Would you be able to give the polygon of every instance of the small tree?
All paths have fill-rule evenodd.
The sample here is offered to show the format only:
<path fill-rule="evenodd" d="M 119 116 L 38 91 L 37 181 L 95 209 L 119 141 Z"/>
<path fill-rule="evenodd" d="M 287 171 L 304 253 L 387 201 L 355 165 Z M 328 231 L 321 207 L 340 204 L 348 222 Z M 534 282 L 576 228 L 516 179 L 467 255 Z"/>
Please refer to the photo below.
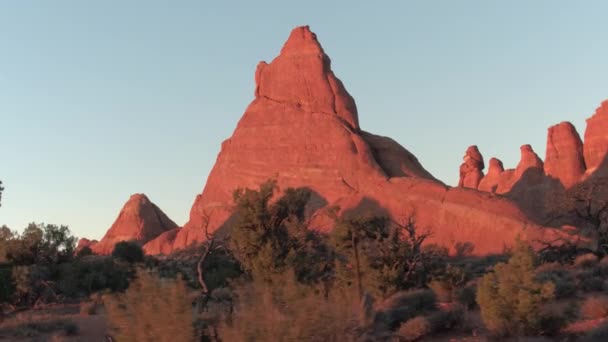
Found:
<path fill-rule="evenodd" d="M 310 190 L 288 188 L 274 203 L 270 203 L 276 187 L 275 181 L 268 181 L 260 186 L 259 190 L 241 189 L 235 191 L 234 196 L 239 220 L 232 230 L 230 248 L 245 270 L 255 279 L 270 281 L 274 275 L 283 273 L 292 268 L 298 280 L 304 282 L 316 281 L 323 276 L 329 266 L 327 249 L 323 245 L 318 234 L 307 229 L 307 223 L 305 219 L 306 205 L 311 195 Z"/>
<path fill-rule="evenodd" d="M 423 286 L 431 275 L 439 269 L 445 267 L 445 258 L 447 251 L 432 245 L 422 246 L 431 232 L 420 232 L 417 227 L 415 221 L 411 218 L 400 223 L 391 221 L 387 218 L 370 216 L 339 220 L 331 234 L 331 242 L 338 254 L 338 273 L 346 283 L 354 283 L 360 297 L 365 289 L 381 296 L 386 297 L 400 290 Z"/>
<path fill-rule="evenodd" d="M 536 334 L 541 332 L 543 319 L 541 312 L 542 305 L 554 297 L 554 286 L 552 282 L 541 283 L 535 280 L 535 256 L 531 248 L 518 240 L 513 254 L 507 263 L 500 263 L 496 265 L 493 272 L 485 275 L 479 285 L 476 298 L 481 310 L 481 316 L 487 328 L 492 332 L 498 335 L 525 334 Z"/>
<path fill-rule="evenodd" d="M 130 241 L 121 241 L 115 245 L 112 253 L 112 257 L 121 260 L 125 261 L 129 263 L 134 263 L 143 262 L 144 258 L 144 253 L 142 247 L 138 243 Z"/>

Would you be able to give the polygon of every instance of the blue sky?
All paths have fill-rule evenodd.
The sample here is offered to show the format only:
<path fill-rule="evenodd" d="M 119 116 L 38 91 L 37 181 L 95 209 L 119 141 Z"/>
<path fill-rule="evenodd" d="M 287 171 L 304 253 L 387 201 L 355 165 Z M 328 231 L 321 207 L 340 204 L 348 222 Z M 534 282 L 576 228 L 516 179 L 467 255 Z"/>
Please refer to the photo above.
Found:
<path fill-rule="evenodd" d="M 101 237 L 131 193 L 144 192 L 180 225 L 186 222 L 195 195 L 201 192 L 223 140 L 229 136 L 253 96 L 255 65 L 260 61 L 275 58 L 293 26 L 309 24 L 332 59 L 333 70 L 357 101 L 362 128 L 368 131 L 391 137 L 416 154 L 428 171 L 449 184 L 457 183 L 459 163 L 467 146 L 477 144 L 486 159 L 497 155 L 509 168 L 517 165 L 520 144 L 530 143 L 543 158 L 547 127 L 566 119 L 574 123 L 582 137 L 585 120 L 608 95 L 608 47 L 606 43 L 608 3 L 601 1 L 358 1 L 68 1 L 21 1 L 0 2 L 0 177 L 6 188 L 0 210 L 0 223 L 20 230 L 32 221 L 69 225 L 76 236 Z"/>

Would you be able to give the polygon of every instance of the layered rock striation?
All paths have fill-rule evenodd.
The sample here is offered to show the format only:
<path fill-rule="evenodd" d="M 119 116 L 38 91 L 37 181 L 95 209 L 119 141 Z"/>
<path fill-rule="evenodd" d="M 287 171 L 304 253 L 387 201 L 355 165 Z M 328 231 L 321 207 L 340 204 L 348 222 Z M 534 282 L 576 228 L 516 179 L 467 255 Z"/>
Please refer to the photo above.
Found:
<path fill-rule="evenodd" d="M 147 254 L 167 253 L 205 240 L 205 230 L 214 231 L 228 226 L 233 214 L 232 192 L 238 188 L 256 188 L 268 179 L 275 179 L 280 190 L 290 187 L 307 187 L 312 191 L 316 209 L 322 215 L 323 207 L 338 205 L 343 213 L 371 211 L 398 219 L 411 215 L 415 216 L 419 227 L 433 232 L 429 241 L 451 248 L 459 243 L 468 242 L 474 245 L 474 254 L 502 253 L 518 236 L 530 240 L 555 239 L 561 232 L 531 223 L 520 209 L 508 199 L 473 190 L 447 187 L 428 173 L 412 153 L 391 139 L 363 131 L 360 126 L 355 102 L 331 69 L 331 62 L 315 36 L 306 25 L 293 30 L 279 55 L 270 63 L 260 62 L 255 73 L 255 97 L 246 110 L 231 137 L 222 143 L 220 152 L 202 193 L 196 197 L 190 213 L 190 219 L 184 227 L 166 231 L 144 246 Z M 483 159 L 476 148 L 465 159 L 466 168 L 463 183 L 476 188 L 482 180 Z M 311 229 L 328 230 L 332 226 L 312 225 Z"/>

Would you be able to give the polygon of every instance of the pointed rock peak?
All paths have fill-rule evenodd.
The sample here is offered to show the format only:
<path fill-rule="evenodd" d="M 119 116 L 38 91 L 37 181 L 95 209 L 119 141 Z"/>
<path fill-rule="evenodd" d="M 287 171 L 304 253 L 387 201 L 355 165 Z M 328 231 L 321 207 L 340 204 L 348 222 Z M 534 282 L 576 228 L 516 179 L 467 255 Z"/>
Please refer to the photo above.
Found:
<path fill-rule="evenodd" d="M 293 29 L 288 39 L 281 50 L 281 55 L 301 55 L 312 54 L 323 55 L 325 54 L 322 47 L 318 41 L 315 33 L 310 30 L 309 26 L 302 26 Z"/>
<path fill-rule="evenodd" d="M 602 103 L 598 109 L 597 107 L 595 114 L 586 120 L 587 125 L 584 136 L 584 157 L 588 173 L 589 172 L 593 172 L 601 165 L 607 161 L 608 151 L 608 134 L 606 134 L 606 127 L 608 127 L 608 100 Z"/>
<path fill-rule="evenodd" d="M 126 203 L 125 205 L 132 204 L 132 203 L 143 204 L 151 203 L 149 199 L 145 194 L 141 193 L 138 193 L 131 195 L 129 199 Z"/>
<path fill-rule="evenodd" d="M 525 144 L 520 147 L 521 157 L 520 161 L 516 169 L 516 175 L 521 176 L 527 169 L 532 168 L 543 168 L 543 163 L 541 159 L 537 155 L 529 144 Z"/>
<path fill-rule="evenodd" d="M 464 187 L 476 189 L 480 182 L 483 177 L 483 173 L 482 171 L 485 167 L 484 163 L 483 158 L 476 145 L 473 145 L 468 147 L 463 158 L 463 162 L 460 167 L 459 171 L 460 171 L 459 187 Z"/>
<path fill-rule="evenodd" d="M 465 163 L 469 162 L 475 165 L 476 165 L 477 168 L 482 169 L 485 167 L 483 157 L 480 152 L 477 146 L 473 145 L 468 147 L 463 158 L 465 162 Z"/>
<path fill-rule="evenodd" d="M 574 126 L 569 122 L 562 122 L 549 128 L 547 135 L 546 154 L 544 166 L 545 174 L 560 181 L 566 187 L 570 187 L 579 180 L 580 176 L 584 173 L 586 168 L 583 153 L 583 145 L 579 135 Z"/>
<path fill-rule="evenodd" d="M 162 210 L 149 200 L 147 196 L 143 194 L 135 194 L 130 197 L 121 210 L 118 216 L 101 241 L 91 246 L 94 252 L 101 254 L 107 254 L 111 253 L 115 244 L 121 241 L 135 241 L 143 244 L 164 232 L 173 229 L 178 226 L 164 214 Z"/>
<path fill-rule="evenodd" d="M 306 112 L 335 115 L 354 130 L 359 132 L 359 126 L 357 110 L 354 100 L 346 90 L 341 82 L 333 73 L 330 66 L 330 60 L 319 43 L 315 34 L 306 26 L 295 28 L 279 54 L 271 63 L 260 62 L 257 67 L 255 75 L 256 86 L 255 95 L 257 99 L 264 99 Z"/>
<path fill-rule="evenodd" d="M 496 158 L 491 158 L 489 161 L 488 174 L 499 174 L 503 172 L 504 171 L 504 167 L 502 161 Z"/>

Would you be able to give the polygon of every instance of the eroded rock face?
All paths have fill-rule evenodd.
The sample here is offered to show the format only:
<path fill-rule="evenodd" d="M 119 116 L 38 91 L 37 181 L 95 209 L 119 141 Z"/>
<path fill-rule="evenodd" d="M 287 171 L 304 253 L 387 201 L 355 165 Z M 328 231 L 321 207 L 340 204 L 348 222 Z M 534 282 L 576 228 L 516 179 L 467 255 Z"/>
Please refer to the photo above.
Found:
<path fill-rule="evenodd" d="M 569 122 L 563 122 L 553 126 L 548 129 L 545 161 L 544 166 L 545 174 L 560 181 L 565 188 L 569 188 L 578 182 L 586 170 L 583 152 L 583 144 L 578 133 L 573 125 Z"/>
<path fill-rule="evenodd" d="M 608 153 L 608 101 L 604 101 L 596 111 L 595 114 L 586 120 L 587 125 L 584 136 L 584 158 L 588 173 L 592 173 L 603 163 L 605 163 Z"/>
<path fill-rule="evenodd" d="M 500 182 L 501 176 L 504 171 L 503 162 L 496 158 L 491 158 L 489 161 L 488 173 L 485 175 L 479 183 L 478 188 L 481 191 L 491 192 L 493 193 L 497 191 L 498 186 Z"/>
<path fill-rule="evenodd" d="M 479 151 L 477 146 L 473 145 L 468 147 L 463 158 L 463 162 L 460 167 L 460 177 L 458 187 L 464 187 L 473 189 L 477 189 L 480 182 L 483 177 L 484 177 L 483 172 L 484 166 L 485 168 L 483 157 Z"/>
<path fill-rule="evenodd" d="M 102 239 L 97 243 L 90 247 L 96 254 L 111 254 L 115 244 L 121 241 L 133 241 L 142 244 L 142 245 L 169 230 L 177 228 L 177 225 L 170 219 L 153 203 L 143 194 L 133 194 L 123 207 L 115 221 Z"/>
<path fill-rule="evenodd" d="M 76 248 L 76 250 L 77 252 L 81 250 L 86 247 L 92 248 L 94 245 L 98 243 L 98 241 L 96 240 L 90 240 L 86 238 L 80 238 L 78 242 Z"/>
<path fill-rule="evenodd" d="M 189 222 L 183 228 L 164 233 L 144 247 L 149 254 L 164 253 L 205 240 L 204 227 L 212 231 L 220 228 L 230 216 L 233 208 L 232 193 L 236 188 L 256 188 L 270 178 L 275 179 L 281 191 L 289 187 L 306 187 L 313 191 L 313 198 L 322 205 L 339 205 L 343 212 L 368 210 L 398 218 L 405 215 L 414 215 L 420 228 L 435 231 L 430 241 L 450 247 L 461 241 L 475 244 L 474 254 L 501 253 L 519 234 L 524 238 L 554 237 L 558 232 L 531 224 L 517 207 L 508 200 L 480 192 L 447 187 L 427 172 L 413 155 L 393 140 L 362 131 L 359 125 L 355 102 L 330 69 L 330 59 L 326 56 L 315 35 L 306 26 L 294 29 L 279 56 L 269 64 L 261 62 L 256 72 L 255 98 L 245 111 L 232 136 L 223 143 L 215 165 L 210 174 L 202 194 L 197 197 L 191 210 Z M 477 169 L 484 169 L 481 154 L 473 159 Z M 331 229 L 319 224 L 310 228 L 322 230 Z"/>

